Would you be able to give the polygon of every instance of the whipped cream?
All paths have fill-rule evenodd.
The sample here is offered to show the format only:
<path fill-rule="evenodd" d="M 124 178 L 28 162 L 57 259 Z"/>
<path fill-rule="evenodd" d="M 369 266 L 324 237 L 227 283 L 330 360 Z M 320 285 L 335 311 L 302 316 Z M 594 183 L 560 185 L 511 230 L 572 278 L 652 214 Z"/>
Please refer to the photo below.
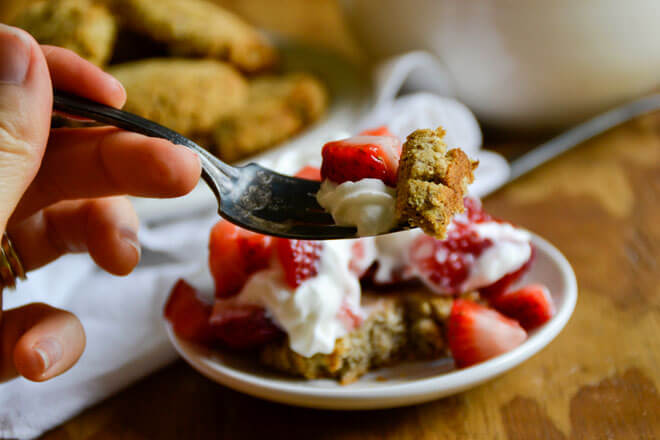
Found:
<path fill-rule="evenodd" d="M 310 357 L 317 353 L 329 354 L 333 352 L 336 340 L 351 331 L 340 313 L 347 308 L 355 316 L 364 317 L 360 305 L 361 288 L 357 277 L 349 270 L 353 240 L 325 241 L 317 275 L 302 282 L 297 288 L 293 289 L 286 283 L 282 267 L 278 259 L 274 257 L 270 268 L 258 272 L 251 276 L 239 294 L 228 301 L 259 305 L 265 308 L 275 323 L 288 334 L 291 349 L 302 356 Z"/>
<path fill-rule="evenodd" d="M 359 236 L 376 235 L 390 230 L 396 225 L 395 210 L 396 192 L 394 188 L 388 187 L 381 179 L 367 178 L 354 182 L 349 181 L 337 184 L 328 180 L 323 181 L 317 196 L 317 200 L 320 206 L 330 213 L 337 224 L 344 226 L 356 226 Z"/>
<path fill-rule="evenodd" d="M 423 235 L 423 231 L 418 228 L 408 230 L 390 234 L 380 235 L 373 238 L 373 243 L 375 259 L 378 263 L 374 278 L 377 283 L 388 283 L 394 281 L 393 276 L 396 272 L 402 281 L 413 278 L 415 275 L 414 271 L 409 267 L 410 255 L 410 250 L 414 242 L 419 236 Z"/>
<path fill-rule="evenodd" d="M 508 224 L 491 221 L 492 222 L 477 223 L 472 225 L 472 229 L 482 238 L 491 240 L 493 245 L 484 250 L 479 257 L 474 260 L 467 278 L 462 285 L 462 290 L 467 291 L 487 286 L 497 281 L 504 276 L 521 268 L 530 259 L 532 250 L 530 243 L 531 235 L 526 231 Z"/>

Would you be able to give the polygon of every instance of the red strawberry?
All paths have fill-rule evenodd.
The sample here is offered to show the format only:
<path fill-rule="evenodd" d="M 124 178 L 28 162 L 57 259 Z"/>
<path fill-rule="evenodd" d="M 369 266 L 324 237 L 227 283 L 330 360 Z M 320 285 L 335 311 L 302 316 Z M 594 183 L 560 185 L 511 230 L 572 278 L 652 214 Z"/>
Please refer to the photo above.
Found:
<path fill-rule="evenodd" d="M 363 130 L 363 131 L 359 133 L 359 135 L 364 136 L 395 136 L 394 134 L 390 132 L 387 126 L 384 125 L 382 126 L 371 129 Z"/>
<path fill-rule="evenodd" d="M 321 173 L 319 168 L 312 166 L 305 166 L 296 173 L 295 177 L 311 180 L 317 181 L 321 181 Z"/>
<path fill-rule="evenodd" d="M 348 181 L 356 181 L 366 178 L 375 178 L 380 179 L 389 186 L 396 186 L 396 181 L 401 150 L 401 144 L 397 137 L 390 136 L 357 136 L 352 138 L 326 143 L 322 151 L 323 161 L 321 169 L 321 175 L 323 179 L 327 179 L 336 183 L 342 183 Z"/>
<path fill-rule="evenodd" d="M 221 298 L 234 295 L 239 292 L 245 283 L 249 275 L 268 266 L 271 253 L 272 238 L 267 236 L 251 232 L 238 227 L 225 220 L 221 220 L 213 228 L 210 235 L 209 250 L 209 267 L 215 281 L 215 287 L 216 297 Z"/>
<path fill-rule="evenodd" d="M 455 294 L 461 292 L 463 283 L 468 277 L 473 261 L 494 243 L 489 239 L 480 237 L 475 231 L 464 225 L 456 224 L 455 228 L 450 231 L 446 240 L 438 240 L 426 235 L 421 236 L 413 243 L 410 253 L 410 263 L 422 280 L 435 292 L 439 294 Z"/>
<path fill-rule="evenodd" d="M 212 339 L 213 335 L 208 322 L 209 317 L 211 314 L 211 306 L 199 299 L 197 291 L 182 279 L 179 279 L 173 288 L 168 299 L 164 309 L 164 316 L 170 321 L 176 334 L 181 338 L 197 342 L 208 342 Z"/>
<path fill-rule="evenodd" d="M 476 223 L 490 221 L 494 218 L 492 216 L 484 211 L 482 204 L 480 199 L 472 197 L 465 197 L 464 200 L 465 213 L 469 221 Z"/>
<path fill-rule="evenodd" d="M 555 312 L 554 304 L 548 290 L 544 285 L 534 284 L 523 287 L 519 290 L 503 293 L 493 299 L 492 306 L 505 315 L 517 320 L 525 330 L 531 330 L 545 323 L 552 318 Z"/>
<path fill-rule="evenodd" d="M 515 321 L 504 316 L 496 311 L 467 300 L 457 299 L 453 304 L 448 321 L 447 332 L 448 343 L 456 364 L 460 368 L 469 366 L 486 360 L 509 351 L 520 345 L 527 337 L 525 330 Z"/>
<path fill-rule="evenodd" d="M 287 283 L 294 289 L 305 280 L 317 274 L 322 250 L 322 243 L 317 241 L 313 241 L 289 239 L 278 238 L 276 245 L 279 258 L 282 265 Z"/>
<path fill-rule="evenodd" d="M 255 305 L 232 304 L 218 299 L 215 304 L 209 320 L 210 327 L 215 337 L 229 347 L 237 349 L 244 349 L 253 348 L 266 343 L 281 335 L 280 329 L 266 316 L 266 312 L 262 307 Z"/>

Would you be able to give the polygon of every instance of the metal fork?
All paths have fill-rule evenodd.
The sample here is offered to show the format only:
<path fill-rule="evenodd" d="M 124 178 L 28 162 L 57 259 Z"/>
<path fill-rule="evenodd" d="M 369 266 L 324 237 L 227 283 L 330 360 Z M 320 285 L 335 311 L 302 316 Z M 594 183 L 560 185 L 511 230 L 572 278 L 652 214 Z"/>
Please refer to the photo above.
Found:
<path fill-rule="evenodd" d="M 252 163 L 239 167 L 231 166 L 220 160 L 191 140 L 170 129 L 131 113 L 123 111 L 64 92 L 54 90 L 53 109 L 74 116 L 79 116 L 149 136 L 164 138 L 175 144 L 181 145 L 194 151 L 200 156 L 202 167 L 202 177 L 214 194 L 218 202 L 219 214 L 229 221 L 241 227 L 264 234 L 289 238 L 322 240 L 327 239 L 352 238 L 356 236 L 356 228 L 335 225 L 331 216 L 316 202 L 316 194 L 320 187 L 320 182 L 286 176 Z"/>
<path fill-rule="evenodd" d="M 193 150 L 199 155 L 203 167 L 202 176 L 218 200 L 219 214 L 231 222 L 249 230 L 269 235 L 291 238 L 314 240 L 356 238 L 356 228 L 335 225 L 332 217 L 317 204 L 316 196 L 321 183 L 313 181 L 286 176 L 252 163 L 239 167 L 229 166 L 189 139 L 150 120 L 76 96 L 54 90 L 54 109 L 71 115 L 84 117 L 134 132 L 165 139 Z M 591 119 L 569 130 L 528 152 L 511 162 L 511 172 L 506 184 L 585 141 L 639 115 L 660 109 L 660 94 L 655 94 L 623 105 Z"/>

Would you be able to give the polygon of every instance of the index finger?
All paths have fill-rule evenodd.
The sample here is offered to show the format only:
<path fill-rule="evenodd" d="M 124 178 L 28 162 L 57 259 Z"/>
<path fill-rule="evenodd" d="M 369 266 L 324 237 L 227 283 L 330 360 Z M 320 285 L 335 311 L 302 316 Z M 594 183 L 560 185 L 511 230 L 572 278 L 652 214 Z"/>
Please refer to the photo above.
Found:
<path fill-rule="evenodd" d="M 122 107 L 126 99 L 126 93 L 120 82 L 109 74 L 79 56 L 70 50 L 53 46 L 43 45 L 41 47 L 49 68 L 53 87 L 94 101 L 118 108 Z"/>

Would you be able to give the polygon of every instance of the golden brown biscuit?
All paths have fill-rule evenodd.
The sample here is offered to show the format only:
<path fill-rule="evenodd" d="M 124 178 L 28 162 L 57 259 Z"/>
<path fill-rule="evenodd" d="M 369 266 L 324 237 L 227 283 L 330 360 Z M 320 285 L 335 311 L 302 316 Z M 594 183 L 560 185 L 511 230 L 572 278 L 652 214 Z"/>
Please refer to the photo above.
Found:
<path fill-rule="evenodd" d="M 116 35 L 117 21 L 104 6 L 85 0 L 48 0 L 38 2 L 30 5 L 15 18 L 14 24 L 32 34 L 39 43 L 63 47 L 71 50 L 96 65 L 103 66 L 110 58 Z"/>
<path fill-rule="evenodd" d="M 111 0 L 115 10 L 124 25 L 133 31 L 145 34 L 157 41 L 166 43 L 174 55 L 212 57 L 228 61 L 244 71 L 249 72 L 259 71 L 272 66 L 276 60 L 276 53 L 274 49 L 258 31 L 234 14 L 212 3 L 202 0 Z"/>
<path fill-rule="evenodd" d="M 218 119 L 243 105 L 247 97 L 248 90 L 246 81 L 231 65 L 214 60 L 162 59 L 151 59 L 113 66 L 109 71 L 124 85 L 128 98 L 124 109 L 168 127 L 186 136 L 193 136 L 210 130 Z"/>
<path fill-rule="evenodd" d="M 445 239 L 446 230 L 454 215 L 464 210 L 463 201 L 468 185 L 474 178 L 473 172 L 479 163 L 470 160 L 464 152 L 458 149 L 448 151 L 443 139 L 445 134 L 442 128 L 434 130 L 417 130 L 409 135 L 403 147 L 398 173 L 397 184 L 396 214 L 399 222 L 421 227 L 426 234 Z"/>
<path fill-rule="evenodd" d="M 322 84 L 310 74 L 293 73 L 283 76 L 271 76 L 258 78 L 251 82 L 248 101 L 244 107 L 219 121 L 214 132 L 214 141 L 217 154 L 226 161 L 233 161 L 260 152 L 286 139 L 299 132 L 306 126 L 317 120 L 324 112 L 327 106 L 327 94 Z"/>

